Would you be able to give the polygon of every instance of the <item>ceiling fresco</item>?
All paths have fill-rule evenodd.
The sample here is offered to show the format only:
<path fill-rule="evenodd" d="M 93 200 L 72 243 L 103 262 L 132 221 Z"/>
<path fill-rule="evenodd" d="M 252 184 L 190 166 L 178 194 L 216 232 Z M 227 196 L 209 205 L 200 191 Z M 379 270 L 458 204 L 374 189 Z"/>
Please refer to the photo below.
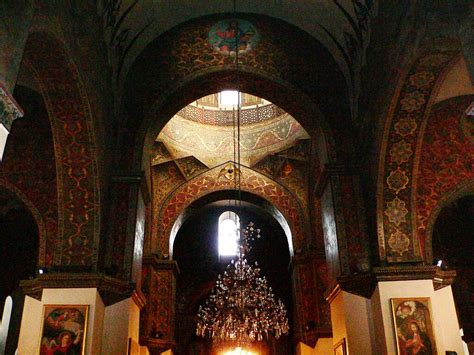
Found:
<path fill-rule="evenodd" d="M 369 42 L 371 19 L 377 14 L 378 0 L 329 0 L 313 1 L 265 0 L 256 2 L 246 1 L 236 1 L 235 8 L 236 13 L 263 14 L 287 22 L 305 31 L 322 43 L 332 54 L 345 76 L 348 84 L 355 89 L 358 85 L 358 72 L 365 59 L 365 51 Z M 133 63 L 147 45 L 165 32 L 182 23 L 199 17 L 232 12 L 234 7 L 231 1 L 208 1 L 204 2 L 195 0 L 181 1 L 151 1 L 125 0 L 104 0 L 98 2 L 97 12 L 103 17 L 105 40 L 109 50 L 109 60 L 114 69 L 116 88 L 120 89 L 119 83 L 124 79 Z M 234 26 L 242 32 L 239 43 L 239 52 L 245 53 L 257 46 L 260 38 L 259 30 L 252 23 L 239 19 L 232 23 L 225 21 L 218 21 L 209 29 L 208 38 L 215 50 L 224 53 L 232 53 L 234 44 L 229 41 Z"/>
<path fill-rule="evenodd" d="M 158 165 L 173 160 L 177 160 L 190 157 L 194 157 L 197 161 L 211 169 L 228 161 L 236 161 L 234 143 L 235 128 L 227 124 L 233 116 L 232 110 L 212 111 L 189 105 L 170 120 L 158 136 L 155 153 L 152 159 L 152 165 Z M 260 116 L 250 113 L 255 113 L 257 109 L 242 110 L 243 123 L 241 127 L 240 142 L 241 163 L 246 166 L 251 167 L 266 157 L 288 149 L 300 141 L 309 139 L 311 137 L 292 116 L 270 104 L 263 107 L 264 114 Z M 200 115 L 196 114 L 196 109 L 200 110 Z M 215 115 L 219 115 L 223 119 L 217 119 Z"/>

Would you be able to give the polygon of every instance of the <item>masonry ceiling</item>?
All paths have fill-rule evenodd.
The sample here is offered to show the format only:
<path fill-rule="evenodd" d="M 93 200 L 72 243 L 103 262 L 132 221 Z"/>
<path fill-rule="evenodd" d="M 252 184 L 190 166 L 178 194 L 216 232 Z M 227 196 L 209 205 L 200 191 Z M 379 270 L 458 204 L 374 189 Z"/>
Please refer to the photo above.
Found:
<path fill-rule="evenodd" d="M 324 45 L 334 57 L 346 79 L 348 86 L 357 87 L 358 79 L 356 74 L 363 63 L 370 35 L 370 18 L 376 14 L 378 1 L 325 0 L 317 1 L 285 1 L 264 0 L 258 1 L 236 1 L 236 13 L 262 15 L 285 21 L 308 33 Z M 116 1 L 111 0 L 98 3 L 98 13 L 104 17 L 105 29 L 105 41 L 109 47 L 109 59 L 113 66 L 117 82 L 122 82 L 135 60 L 146 47 L 160 35 L 178 25 L 195 18 L 218 14 L 230 14 L 233 10 L 233 1 L 200 1 L 196 0 L 180 1 L 145 1 L 130 0 Z"/>

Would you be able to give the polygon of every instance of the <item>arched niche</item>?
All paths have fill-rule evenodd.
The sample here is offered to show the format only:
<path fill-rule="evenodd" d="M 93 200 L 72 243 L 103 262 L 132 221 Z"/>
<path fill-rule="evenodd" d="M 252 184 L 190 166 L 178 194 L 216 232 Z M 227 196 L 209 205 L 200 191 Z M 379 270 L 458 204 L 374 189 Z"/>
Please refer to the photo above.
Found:
<path fill-rule="evenodd" d="M 455 269 L 457 274 L 452 286 L 459 321 L 464 333 L 464 341 L 469 342 L 474 341 L 474 310 L 473 306 L 474 294 L 474 261 L 472 254 L 474 247 L 474 190 L 471 193 L 458 196 L 447 203 L 440 210 L 436 217 L 432 227 L 433 262 L 443 268 L 448 268 Z"/>

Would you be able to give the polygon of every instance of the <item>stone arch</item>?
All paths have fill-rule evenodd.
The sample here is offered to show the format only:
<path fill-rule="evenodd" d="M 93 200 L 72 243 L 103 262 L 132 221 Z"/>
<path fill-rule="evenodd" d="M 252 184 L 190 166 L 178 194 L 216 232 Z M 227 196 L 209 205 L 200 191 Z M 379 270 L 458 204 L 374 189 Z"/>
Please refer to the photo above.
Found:
<path fill-rule="evenodd" d="M 465 111 L 472 101 L 473 95 L 449 98 L 433 106 L 429 116 L 423 123 L 423 136 L 416 153 L 417 159 L 414 170 L 412 199 L 417 202 L 413 205 L 414 211 L 413 225 L 416 229 L 423 255 L 428 263 L 431 259 L 431 243 L 427 248 L 426 242 L 432 237 L 427 232 L 428 223 L 433 211 L 444 197 L 466 185 L 472 184 L 474 180 L 474 173 L 472 169 L 474 165 L 474 151 L 472 147 L 472 140 L 462 128 Z M 444 158 L 449 155 L 449 159 Z"/>
<path fill-rule="evenodd" d="M 232 190 L 235 186 L 233 186 L 228 186 L 226 190 L 220 189 L 215 191 L 211 191 L 190 202 L 181 212 L 175 220 L 171 229 L 169 239 L 169 254 L 172 259 L 173 256 L 174 242 L 179 230 L 189 217 L 190 218 L 199 213 L 199 208 L 195 205 L 204 206 L 205 203 L 211 201 L 216 198 L 215 194 L 219 193 L 220 199 L 223 200 L 232 200 L 236 198 L 236 191 Z M 246 203 L 257 206 L 275 219 L 285 234 L 290 257 L 294 257 L 293 237 L 291 229 L 288 222 L 282 212 L 266 199 L 259 195 L 250 193 L 249 191 L 244 190 L 240 193 L 240 200 Z M 234 214 L 235 207 L 235 206 L 230 205 L 228 211 Z M 193 209 L 193 211 L 188 212 L 189 209 Z M 225 215 L 227 212 L 223 212 Z"/>
<path fill-rule="evenodd" d="M 425 126 L 444 76 L 459 55 L 459 51 L 454 49 L 431 48 L 418 54 L 401 78 L 390 105 L 385 123 L 381 145 L 377 183 L 377 225 L 379 257 L 381 261 L 396 262 L 404 261 L 417 262 L 423 262 L 424 257 L 419 235 L 415 227 L 416 212 L 414 192 L 416 188 L 417 167 L 419 162 L 419 152 L 423 138 Z"/>
<path fill-rule="evenodd" d="M 336 63 L 326 48 L 310 35 L 283 21 L 256 15 L 242 14 L 245 19 L 251 21 L 262 31 L 262 42 L 252 55 L 245 56 L 237 68 L 233 59 L 214 52 L 205 40 L 211 24 L 229 15 L 203 17 L 180 25 L 164 34 L 148 46 L 136 60 L 129 73 L 124 87 L 123 110 L 126 132 L 122 140 L 135 142 L 134 152 L 122 153 L 121 169 L 139 169 L 142 163 L 141 157 L 152 139 L 152 133 L 157 133 L 174 114 L 187 104 L 200 97 L 227 88 L 234 87 L 238 81 L 240 90 L 269 99 L 292 115 L 312 134 L 317 130 L 326 137 L 330 153 L 329 159 L 334 161 L 337 155 L 341 161 L 355 156 L 354 144 L 337 144 L 333 142 L 345 139 L 355 141 L 346 84 Z M 295 31 L 301 34 L 300 41 L 295 41 Z"/>
<path fill-rule="evenodd" d="M 91 265 L 97 259 L 100 225 L 99 199 L 100 193 L 97 160 L 97 152 L 92 113 L 78 69 L 68 54 L 64 44 L 49 33 L 37 32 L 29 35 L 25 48 L 23 61 L 32 71 L 41 90 L 51 123 L 55 148 L 58 190 L 58 247 L 53 260 L 53 265 Z"/>
<path fill-rule="evenodd" d="M 176 221 L 183 210 L 198 199 L 213 192 L 234 189 L 234 181 L 218 175 L 223 166 L 219 166 L 198 176 L 177 188 L 167 199 L 160 210 L 158 219 L 159 227 L 158 241 L 162 251 L 166 251 L 170 250 L 169 239 Z M 291 232 L 293 248 L 297 252 L 301 251 L 304 236 L 308 231 L 308 224 L 307 217 L 296 197 L 284 187 L 263 175 L 243 166 L 242 165 L 241 170 L 242 177 L 241 186 L 242 191 L 250 192 L 268 201 L 278 209 L 288 223 Z"/>

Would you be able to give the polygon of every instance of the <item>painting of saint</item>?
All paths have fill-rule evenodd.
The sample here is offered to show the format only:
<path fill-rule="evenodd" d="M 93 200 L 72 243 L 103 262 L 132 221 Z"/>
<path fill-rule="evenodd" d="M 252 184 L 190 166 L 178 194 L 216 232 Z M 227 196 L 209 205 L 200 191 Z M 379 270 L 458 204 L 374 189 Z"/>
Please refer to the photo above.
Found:
<path fill-rule="evenodd" d="M 87 322 L 88 309 L 88 305 L 45 305 L 43 315 L 43 323 L 39 355 L 81 355 L 85 353 L 84 349 L 85 341 L 85 334 Z"/>
<path fill-rule="evenodd" d="M 238 50 L 239 55 L 247 53 L 254 49 L 259 39 L 259 34 L 253 25 L 249 21 L 238 19 L 230 19 L 226 20 L 220 21 L 213 25 L 208 35 L 208 41 L 212 48 L 220 53 L 234 56 Z"/>
<path fill-rule="evenodd" d="M 426 355 L 437 354 L 436 350 L 434 336 L 430 307 L 429 302 L 429 298 L 412 298 L 408 299 L 391 299 L 394 320 L 398 354 L 401 355 Z"/>

